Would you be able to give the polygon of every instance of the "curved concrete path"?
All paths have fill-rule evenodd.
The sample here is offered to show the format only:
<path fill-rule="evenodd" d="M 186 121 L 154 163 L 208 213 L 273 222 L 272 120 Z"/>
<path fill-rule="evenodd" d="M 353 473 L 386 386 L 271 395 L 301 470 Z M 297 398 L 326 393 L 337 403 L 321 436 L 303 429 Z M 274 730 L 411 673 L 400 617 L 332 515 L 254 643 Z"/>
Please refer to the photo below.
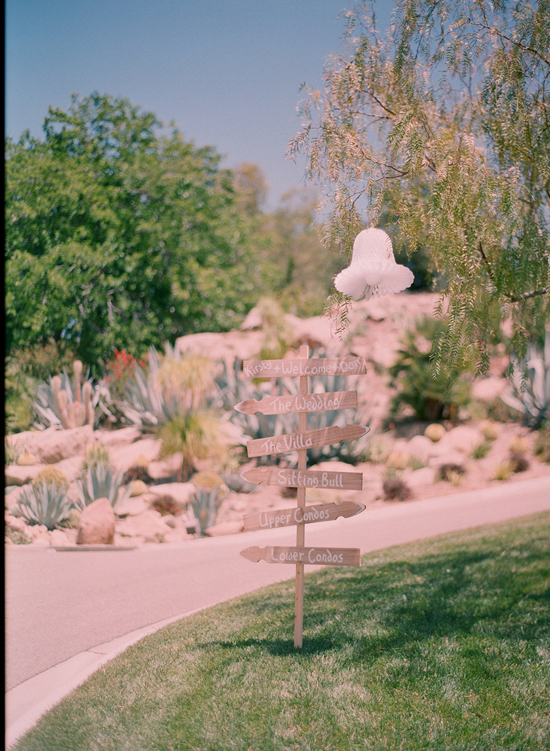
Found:
<path fill-rule="evenodd" d="M 99 551 L 57 552 L 53 549 L 22 546 L 8 548 L 6 557 L 7 655 L 7 747 L 31 727 L 38 718 L 103 664 L 135 642 L 167 624 L 224 600 L 294 576 L 294 566 L 253 564 L 239 556 L 239 551 L 250 545 L 294 545 L 295 528 L 285 528 L 175 544 L 143 546 L 133 551 Z M 444 533 L 497 522 L 550 509 L 550 476 L 442 497 L 367 510 L 361 516 L 306 527 L 306 545 L 359 547 L 362 553 Z"/>

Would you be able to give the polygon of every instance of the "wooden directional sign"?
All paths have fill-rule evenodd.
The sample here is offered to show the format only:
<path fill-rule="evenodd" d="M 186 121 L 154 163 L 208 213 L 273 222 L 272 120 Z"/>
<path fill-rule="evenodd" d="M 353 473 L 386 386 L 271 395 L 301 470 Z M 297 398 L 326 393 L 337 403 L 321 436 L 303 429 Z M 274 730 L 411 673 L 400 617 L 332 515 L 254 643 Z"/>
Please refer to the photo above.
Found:
<path fill-rule="evenodd" d="M 365 374 L 367 371 L 365 358 L 355 357 L 346 357 L 344 358 L 322 358 L 300 359 L 268 360 L 246 360 L 243 364 L 243 372 L 245 376 L 255 378 L 268 377 L 303 376 L 342 375 L 352 376 Z"/>
<path fill-rule="evenodd" d="M 334 520 L 340 517 L 349 518 L 362 512 L 366 508 L 363 504 L 349 501 L 345 501 L 340 504 L 334 503 L 310 505 L 303 509 L 299 507 L 281 510 L 276 510 L 244 515 L 244 531 L 252 531 L 260 529 L 294 526 L 302 523 L 307 524 Z"/>
<path fill-rule="evenodd" d="M 347 391 L 345 392 L 331 392 L 315 394 L 308 394 L 304 396 L 293 396 L 287 395 L 263 398 L 259 401 L 252 399 L 243 401 L 234 407 L 237 411 L 248 414 L 254 414 L 261 411 L 264 415 L 335 410 L 357 407 L 357 391 Z"/>
<path fill-rule="evenodd" d="M 258 467 L 241 473 L 243 477 L 251 483 L 262 483 L 273 486 L 314 488 L 319 489 L 332 489 L 361 490 L 363 485 L 363 474 L 358 472 L 313 471 L 293 469 L 281 469 L 270 467 Z"/>
<path fill-rule="evenodd" d="M 304 564 L 346 566 L 361 566 L 360 549 L 344 548 L 302 547 L 282 547 L 272 546 L 261 548 L 256 545 L 243 550 L 240 554 L 249 560 L 255 562 L 263 560 L 269 563 Z"/>
<path fill-rule="evenodd" d="M 336 427 L 330 427 L 305 431 L 301 433 L 296 433 L 251 440 L 246 445 L 249 458 L 298 450 L 305 450 L 309 448 L 318 447 L 347 440 L 354 440 L 367 433 L 369 429 L 361 426 L 353 425 L 348 425 L 342 428 Z"/>

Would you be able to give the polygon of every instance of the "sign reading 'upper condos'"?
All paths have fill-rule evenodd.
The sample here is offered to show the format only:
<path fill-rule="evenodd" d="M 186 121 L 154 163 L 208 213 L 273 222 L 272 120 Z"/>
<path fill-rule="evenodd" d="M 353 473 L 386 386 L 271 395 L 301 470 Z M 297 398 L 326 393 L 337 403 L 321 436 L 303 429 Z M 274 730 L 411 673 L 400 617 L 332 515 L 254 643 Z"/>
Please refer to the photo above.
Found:
<path fill-rule="evenodd" d="M 307 524 L 334 520 L 340 517 L 348 518 L 362 512 L 366 507 L 362 504 L 350 501 L 345 501 L 340 503 L 333 503 L 309 505 L 304 508 L 299 507 L 292 509 L 274 510 L 244 515 L 244 531 L 252 531 L 260 529 L 267 529 L 291 526 L 295 526 L 300 523 Z"/>
<path fill-rule="evenodd" d="M 366 434 L 369 429 L 361 426 L 353 425 L 342 427 L 331 427 L 312 430 L 304 432 L 251 440 L 246 445 L 249 458 L 261 456 L 288 452 L 323 446 L 347 440 L 354 440 Z"/>
<path fill-rule="evenodd" d="M 365 358 L 355 357 L 346 357 L 344 358 L 325 358 L 270 360 L 248 360 L 243 362 L 243 371 L 245 376 L 255 378 L 263 377 L 308 376 L 319 376 L 342 375 L 350 376 L 366 374 L 367 370 Z"/>

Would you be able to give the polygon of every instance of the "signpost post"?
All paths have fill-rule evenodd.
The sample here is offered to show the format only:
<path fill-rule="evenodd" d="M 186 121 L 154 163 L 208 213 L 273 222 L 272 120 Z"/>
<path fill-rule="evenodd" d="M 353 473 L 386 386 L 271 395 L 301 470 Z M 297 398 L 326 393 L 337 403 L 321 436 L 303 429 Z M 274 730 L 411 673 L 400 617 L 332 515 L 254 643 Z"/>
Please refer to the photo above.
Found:
<path fill-rule="evenodd" d="M 306 488 L 362 489 L 362 474 L 356 473 L 307 470 L 307 449 L 358 438 L 366 433 L 368 429 L 360 426 L 331 427 L 307 431 L 307 416 L 309 412 L 357 407 L 357 393 L 353 391 L 312 394 L 308 393 L 308 377 L 315 375 L 360 375 L 366 373 L 365 359 L 356 357 L 309 359 L 309 346 L 301 345 L 298 359 L 255 361 L 244 361 L 244 375 L 251 377 L 299 377 L 299 396 L 266 397 L 260 400 L 245 400 L 234 408 L 249 415 L 254 413 L 275 414 L 298 413 L 298 433 L 249 441 L 247 445 L 248 456 L 253 457 L 292 451 L 298 451 L 298 469 L 256 468 L 242 474 L 248 481 L 297 488 L 297 508 L 244 515 L 244 531 L 296 525 L 296 547 L 250 547 L 240 552 L 242 556 L 254 562 L 263 560 L 269 563 L 288 563 L 296 565 L 294 638 L 294 646 L 301 649 L 303 641 L 303 609 L 304 567 L 306 563 L 316 565 L 360 566 L 360 550 L 345 548 L 319 548 L 305 547 L 305 524 L 334 520 L 340 516 L 352 517 L 366 509 L 363 504 L 352 502 L 322 504 L 306 506 Z"/>

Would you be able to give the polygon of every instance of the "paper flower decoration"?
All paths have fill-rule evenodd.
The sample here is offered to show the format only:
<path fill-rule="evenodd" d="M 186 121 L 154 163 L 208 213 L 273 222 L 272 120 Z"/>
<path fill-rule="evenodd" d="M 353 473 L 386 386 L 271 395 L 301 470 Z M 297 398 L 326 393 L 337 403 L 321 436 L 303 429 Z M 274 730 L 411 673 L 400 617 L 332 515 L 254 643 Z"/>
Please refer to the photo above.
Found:
<path fill-rule="evenodd" d="M 350 296 L 357 300 L 364 296 L 367 301 L 374 296 L 397 293 L 409 287 L 413 282 L 414 276 L 410 269 L 402 265 L 396 263 L 391 240 L 387 233 L 380 229 L 370 228 L 360 232 L 354 241 L 351 265 L 342 271 L 335 277 L 334 284 L 335 288 L 342 293 Z"/>

